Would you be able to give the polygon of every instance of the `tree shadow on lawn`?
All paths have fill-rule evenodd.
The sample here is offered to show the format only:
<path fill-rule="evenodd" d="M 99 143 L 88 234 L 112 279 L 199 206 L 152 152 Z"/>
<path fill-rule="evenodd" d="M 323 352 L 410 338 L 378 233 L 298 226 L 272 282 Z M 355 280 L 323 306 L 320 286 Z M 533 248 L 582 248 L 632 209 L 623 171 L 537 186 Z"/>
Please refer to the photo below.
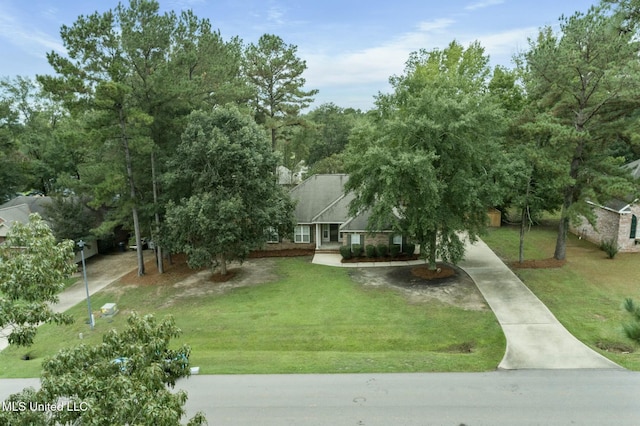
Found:
<path fill-rule="evenodd" d="M 489 309 L 488 305 L 472 279 L 461 268 L 445 263 L 438 263 L 436 271 L 429 271 L 427 265 L 413 266 L 400 266 L 368 268 L 364 267 L 350 271 L 351 278 L 366 287 L 385 287 L 398 290 L 405 295 L 410 303 L 426 303 L 434 300 L 466 310 L 476 310 L 480 311 Z"/>

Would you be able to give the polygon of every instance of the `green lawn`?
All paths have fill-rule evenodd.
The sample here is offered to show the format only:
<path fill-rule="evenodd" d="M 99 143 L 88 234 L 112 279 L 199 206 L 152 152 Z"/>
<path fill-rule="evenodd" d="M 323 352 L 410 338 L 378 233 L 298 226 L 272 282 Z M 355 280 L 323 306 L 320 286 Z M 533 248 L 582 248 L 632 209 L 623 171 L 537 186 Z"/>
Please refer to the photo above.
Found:
<path fill-rule="evenodd" d="M 540 269 L 516 269 L 515 271 L 522 280 L 549 308 L 564 326 L 579 339 L 615 362 L 629 369 L 640 370 L 640 346 L 625 336 L 622 325 L 630 319 L 622 306 L 625 298 L 630 297 L 640 302 L 640 282 L 637 277 L 640 270 L 640 253 L 619 254 L 612 260 L 594 244 L 570 235 L 567 247 L 567 262 L 562 268 Z M 525 238 L 525 259 L 545 259 L 553 256 L 556 234 L 556 222 L 551 221 L 530 229 Z M 483 239 L 499 256 L 508 261 L 518 261 L 518 227 L 503 227 L 491 230 Z"/>
<path fill-rule="evenodd" d="M 184 289 L 169 284 L 135 286 L 118 284 L 92 297 L 91 302 L 95 310 L 107 302 L 116 302 L 122 312 L 111 320 L 98 319 L 94 332 L 88 331 L 86 303 L 82 303 L 70 310 L 77 320 L 74 325 L 66 327 L 45 325 L 39 329 L 35 344 L 30 350 L 10 348 L 0 353 L 0 377 L 34 377 L 39 375 L 41 360 L 63 347 L 83 343 L 98 343 L 105 329 L 124 327 L 127 311 L 135 310 L 142 314 L 173 315 L 185 334 L 175 344 L 188 343 L 192 348 L 191 364 L 200 367 L 201 374 L 266 373 L 414 372 L 445 371 L 487 371 L 496 368 L 505 351 L 504 337 L 492 311 L 468 311 L 435 302 L 411 304 L 400 293 L 390 289 L 366 288 L 350 279 L 347 269 L 310 264 L 309 258 L 277 259 L 277 279 L 257 286 L 238 288 L 222 294 L 184 296 Z M 20 361 L 20 355 L 28 351 L 37 358 L 30 361 Z M 208 282 L 200 285 L 217 285 Z"/>

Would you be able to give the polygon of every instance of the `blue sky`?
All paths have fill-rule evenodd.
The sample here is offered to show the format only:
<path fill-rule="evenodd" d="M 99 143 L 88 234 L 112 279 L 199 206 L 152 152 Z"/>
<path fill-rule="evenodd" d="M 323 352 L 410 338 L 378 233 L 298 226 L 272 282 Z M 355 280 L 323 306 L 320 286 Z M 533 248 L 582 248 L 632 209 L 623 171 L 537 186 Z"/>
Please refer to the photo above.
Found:
<path fill-rule="evenodd" d="M 330 101 L 340 106 L 367 109 L 372 108 L 375 94 L 389 91 L 388 77 L 402 73 L 409 54 L 422 48 L 429 50 L 444 47 L 454 39 L 466 45 L 478 39 L 491 58 L 492 65 L 512 66 L 511 57 L 527 47 L 527 37 L 535 37 L 539 28 L 546 25 L 556 26 L 561 15 L 569 15 L 576 11 L 586 11 L 596 0 L 385 0 L 322 0 L 160 0 L 161 11 L 192 9 L 198 17 L 209 19 L 226 40 L 236 35 L 246 43 L 255 43 L 263 33 L 278 34 L 286 43 L 298 46 L 298 56 L 307 61 L 308 68 L 305 74 L 308 88 L 320 89 L 314 106 Z M 53 73 L 46 59 L 46 53 L 52 50 L 65 53 L 59 34 L 61 24 L 72 25 L 78 16 L 109 10 L 118 4 L 118 0 L 1 0 L 0 5 L 0 77 L 30 76 Z"/>

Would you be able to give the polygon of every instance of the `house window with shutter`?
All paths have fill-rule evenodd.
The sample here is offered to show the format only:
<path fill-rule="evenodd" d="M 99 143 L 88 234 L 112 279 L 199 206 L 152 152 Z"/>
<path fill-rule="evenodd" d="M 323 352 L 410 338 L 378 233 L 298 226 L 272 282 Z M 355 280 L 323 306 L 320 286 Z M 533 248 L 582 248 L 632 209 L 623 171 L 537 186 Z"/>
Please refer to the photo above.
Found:
<path fill-rule="evenodd" d="M 631 222 L 630 238 L 635 240 L 637 233 L 637 217 L 636 215 L 632 215 Z"/>

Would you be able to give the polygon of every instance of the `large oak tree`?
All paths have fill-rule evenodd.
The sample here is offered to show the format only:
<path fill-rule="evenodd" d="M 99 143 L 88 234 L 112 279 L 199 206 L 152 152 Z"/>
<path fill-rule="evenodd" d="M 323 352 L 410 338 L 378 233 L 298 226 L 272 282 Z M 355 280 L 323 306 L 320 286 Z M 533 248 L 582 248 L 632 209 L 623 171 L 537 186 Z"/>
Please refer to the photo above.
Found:
<path fill-rule="evenodd" d="M 165 244 L 177 252 L 187 253 L 189 265 L 193 267 L 213 267 L 220 266 L 222 275 L 226 273 L 227 262 L 231 260 L 243 260 L 251 250 L 260 247 L 266 240 L 265 233 L 270 226 L 279 230 L 280 236 L 292 230 L 292 204 L 288 196 L 276 182 L 274 174 L 277 163 L 277 156 L 271 149 L 263 129 L 249 116 L 242 113 L 235 107 L 219 107 L 210 112 L 194 111 L 189 118 L 189 122 L 166 175 L 167 184 L 181 189 L 183 196 L 177 203 L 171 203 L 167 206 Z"/>
<path fill-rule="evenodd" d="M 356 194 L 351 209 L 354 214 L 365 209 L 371 209 L 370 230 L 383 229 L 390 224 L 396 231 L 412 236 L 427 258 L 431 269 L 435 269 L 437 257 L 456 263 L 464 256 L 464 238 L 475 241 L 487 224 L 487 209 L 499 203 L 503 194 L 501 182 L 504 176 L 503 157 L 500 143 L 504 126 L 503 113 L 498 102 L 486 92 L 489 79 L 488 58 L 477 42 L 465 49 L 456 41 L 443 50 L 422 51 L 412 54 L 402 76 L 391 78 L 394 92 L 377 98 L 378 115 L 374 125 L 357 131 L 350 146 L 347 166 L 350 176 L 347 188 Z"/>

